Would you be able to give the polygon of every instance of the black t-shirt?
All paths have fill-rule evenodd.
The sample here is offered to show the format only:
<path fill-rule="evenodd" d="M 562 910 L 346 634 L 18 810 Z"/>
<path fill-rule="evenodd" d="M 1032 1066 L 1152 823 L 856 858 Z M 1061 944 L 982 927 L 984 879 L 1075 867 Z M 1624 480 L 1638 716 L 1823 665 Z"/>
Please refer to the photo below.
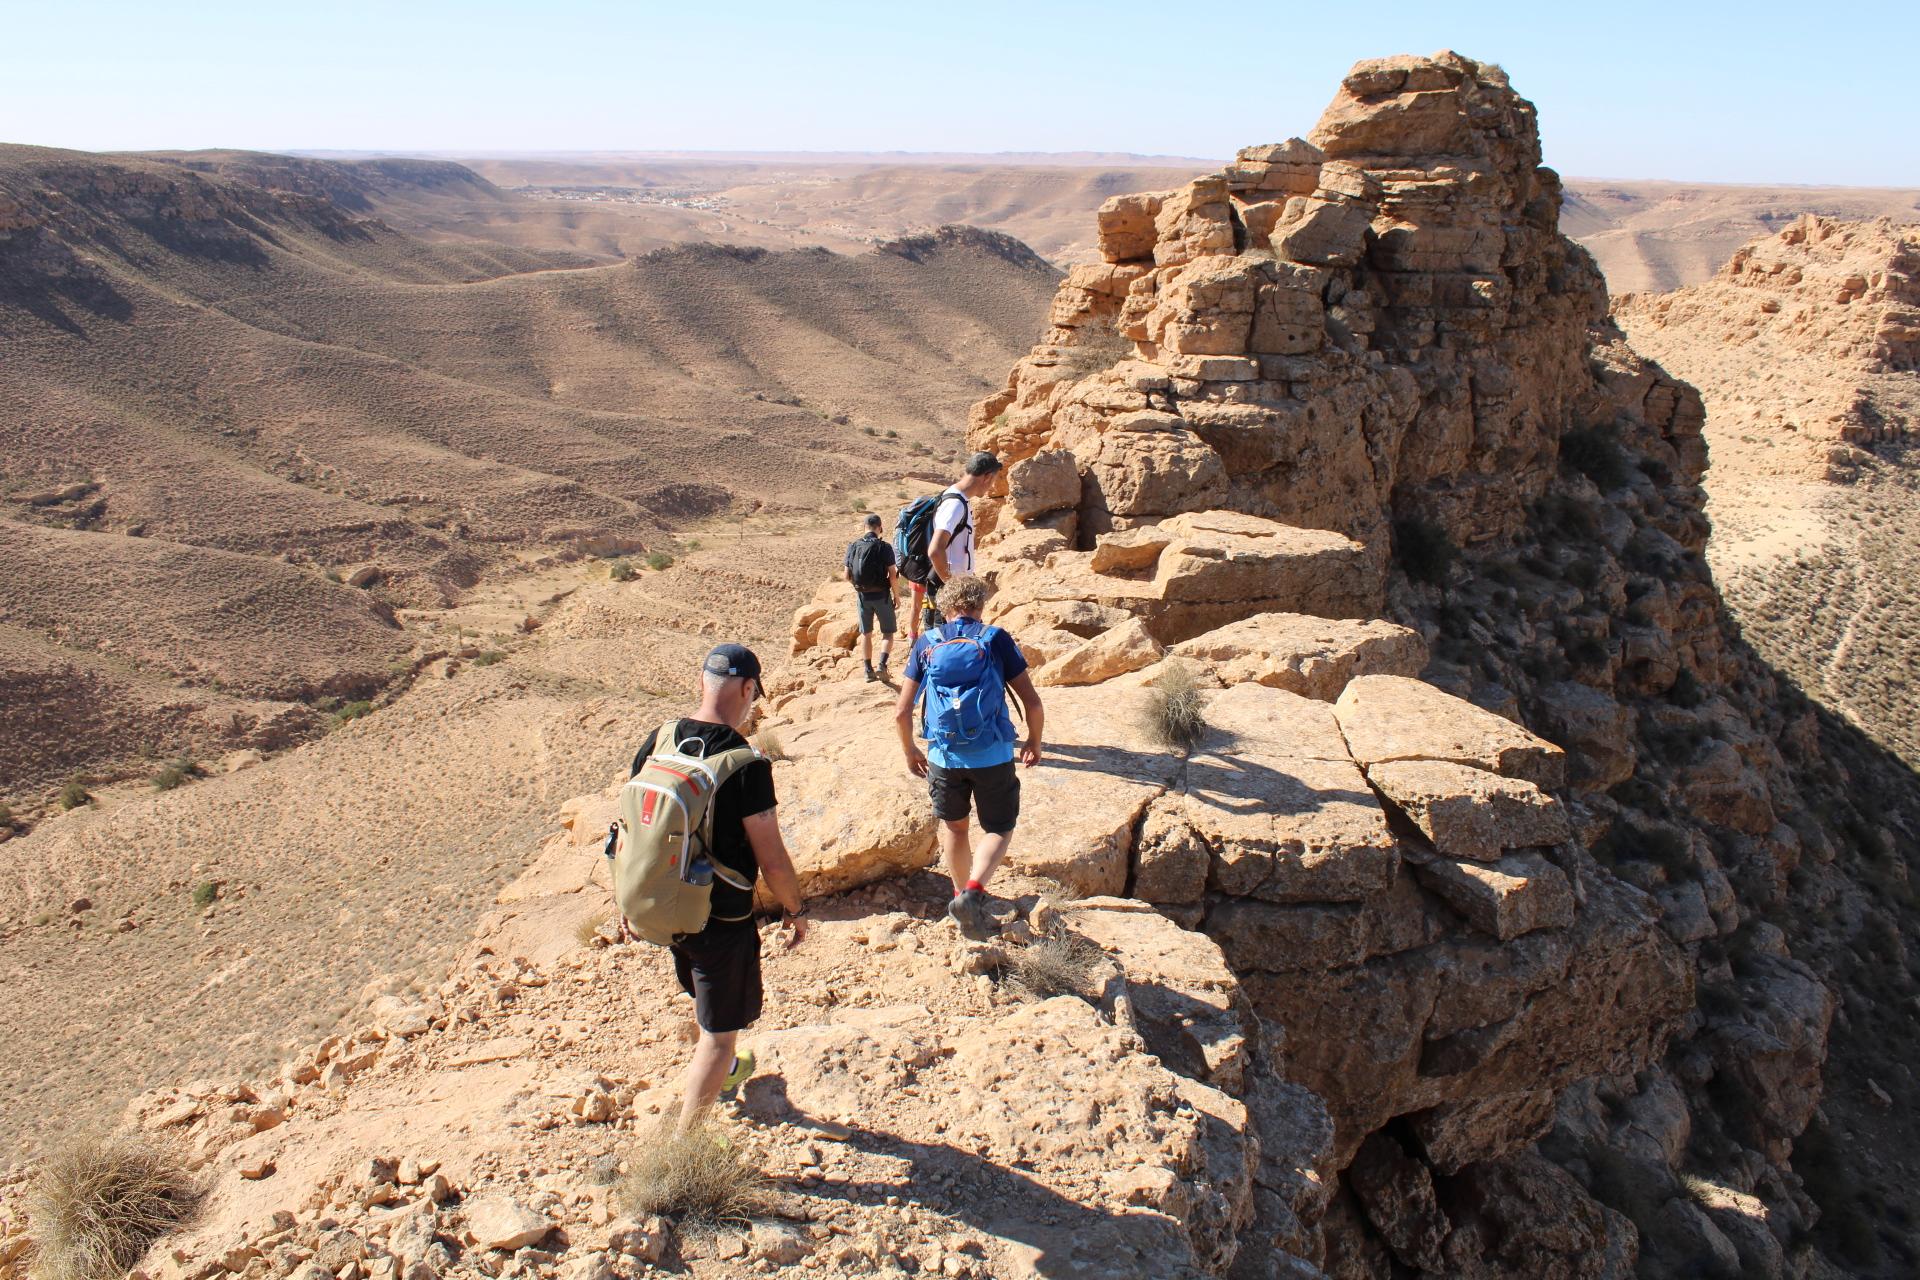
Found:
<path fill-rule="evenodd" d="M 878 543 L 879 562 L 883 570 L 895 566 L 896 559 L 892 545 L 870 531 L 849 545 L 845 557 L 845 569 L 850 576 L 854 571 L 856 560 L 864 545 L 870 541 Z M 869 597 L 882 597 L 890 594 L 890 586 L 884 583 L 880 586 L 872 588 L 862 587 L 856 582 L 860 594 Z"/>
<path fill-rule="evenodd" d="M 767 760 L 756 760 L 727 779 L 714 799 L 712 857 L 751 885 L 757 881 L 758 867 L 742 820 L 774 809 L 777 804 L 771 765 Z M 696 738 L 705 745 L 706 756 L 749 744 L 746 738 L 728 726 L 688 718 L 680 721 L 681 741 Z M 716 877 L 712 885 L 711 902 L 714 916 L 739 917 L 752 912 L 752 893 L 735 888 Z M 645 739 L 634 758 L 630 776 L 637 774 L 648 757 L 657 749 L 658 728 Z"/>

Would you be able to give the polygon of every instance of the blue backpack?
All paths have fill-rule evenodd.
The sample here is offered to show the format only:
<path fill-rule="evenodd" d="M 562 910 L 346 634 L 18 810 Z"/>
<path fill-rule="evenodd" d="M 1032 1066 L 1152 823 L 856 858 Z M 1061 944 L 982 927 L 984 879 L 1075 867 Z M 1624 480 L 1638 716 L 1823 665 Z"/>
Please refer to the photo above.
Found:
<path fill-rule="evenodd" d="M 928 742 L 951 748 L 1013 740 L 1012 724 L 1007 714 L 1007 688 L 1003 674 L 989 647 L 999 628 L 985 625 L 976 635 L 962 635 L 950 623 L 929 632 L 929 644 L 922 661 L 923 733 Z"/>

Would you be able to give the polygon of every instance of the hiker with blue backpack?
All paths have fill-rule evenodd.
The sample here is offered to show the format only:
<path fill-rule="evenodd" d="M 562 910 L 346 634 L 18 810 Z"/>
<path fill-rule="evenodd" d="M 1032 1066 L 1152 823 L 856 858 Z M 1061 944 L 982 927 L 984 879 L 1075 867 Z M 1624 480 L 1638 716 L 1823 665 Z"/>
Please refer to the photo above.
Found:
<path fill-rule="evenodd" d="M 970 500 L 988 493 L 1002 464 L 991 452 L 979 451 L 970 456 L 958 481 L 940 493 L 922 497 L 899 511 L 896 523 L 894 549 L 900 575 L 914 585 L 916 605 L 910 642 L 917 642 L 922 621 L 917 604 L 923 588 L 925 595 L 925 626 L 938 625 L 941 611 L 937 599 L 940 589 L 957 574 L 974 571 L 974 539 Z"/>
<path fill-rule="evenodd" d="M 668 947 L 679 985 L 693 999 L 698 1036 L 687 1074 L 679 1126 L 684 1131 L 720 1096 L 730 1096 L 753 1071 L 753 1054 L 737 1050 L 738 1033 L 759 1018 L 763 1002 L 760 937 L 754 917 L 755 882 L 761 878 L 782 911 L 789 949 L 803 941 L 809 928 L 795 870 L 778 826 L 772 764 L 739 733 L 762 690 L 760 661 L 745 645 L 717 645 L 702 662 L 698 706 L 691 716 L 664 723 L 640 745 L 620 799 L 620 817 L 609 830 L 606 851 L 623 937 Z"/>
<path fill-rule="evenodd" d="M 848 546 L 844 562 L 847 581 L 855 588 L 858 600 L 857 616 L 865 678 L 869 682 L 886 679 L 893 641 L 897 628 L 894 599 L 897 571 L 893 547 L 880 537 L 882 522 L 878 513 L 870 513 L 865 517 L 866 533 Z M 882 636 L 882 649 L 877 671 L 872 659 L 872 632 L 877 626 Z"/>
<path fill-rule="evenodd" d="M 943 582 L 939 602 L 946 621 L 929 628 L 910 651 L 896 705 L 896 725 L 910 771 L 928 781 L 940 846 L 954 890 L 947 910 L 966 937 L 982 941 L 997 930 L 985 887 L 1006 856 L 1019 813 L 1021 788 L 1014 761 L 1030 767 L 1042 758 L 1043 706 L 1016 641 L 1004 630 L 984 623 L 980 616 L 992 588 L 973 573 L 956 573 Z M 1008 711 L 1009 691 L 1020 702 L 1027 733 L 1022 743 Z M 976 850 L 969 841 L 970 812 L 977 812 L 983 835 Z M 923 707 L 924 753 L 914 740 L 915 707 Z"/>

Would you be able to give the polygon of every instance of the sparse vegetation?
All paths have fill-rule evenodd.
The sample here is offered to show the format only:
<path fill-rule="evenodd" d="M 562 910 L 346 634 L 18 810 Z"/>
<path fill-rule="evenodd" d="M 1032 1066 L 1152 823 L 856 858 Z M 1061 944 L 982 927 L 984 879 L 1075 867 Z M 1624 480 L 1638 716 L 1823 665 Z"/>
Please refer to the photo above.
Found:
<path fill-rule="evenodd" d="M 338 711 L 333 714 L 336 725 L 343 724 L 370 714 L 373 709 L 372 703 L 368 700 L 361 699 L 348 702 L 341 706 Z"/>
<path fill-rule="evenodd" d="M 332 568 L 328 568 L 323 575 L 327 580 L 333 583 L 340 584 L 344 582 L 343 575 L 336 569 Z"/>
<path fill-rule="evenodd" d="M 1393 521 L 1393 544 L 1396 559 L 1409 578 L 1420 583 L 1437 584 L 1443 581 L 1458 552 L 1445 531 L 1436 524 L 1423 518 L 1410 516 Z"/>
<path fill-rule="evenodd" d="M 471 661 L 477 667 L 486 667 L 504 660 L 507 656 L 505 652 L 497 649 L 490 649 L 484 651 Z"/>
<path fill-rule="evenodd" d="M 637 572 L 629 561 L 622 559 L 614 560 L 609 566 L 608 573 L 610 580 L 617 582 L 626 582 L 631 580 L 635 577 Z"/>
<path fill-rule="evenodd" d="M 65 784 L 58 796 L 58 802 L 62 810 L 70 810 L 85 805 L 93 803 L 94 799 L 83 779 L 75 778 Z"/>
<path fill-rule="evenodd" d="M 162 769 L 152 776 L 151 782 L 156 791 L 166 791 L 174 789 L 197 778 L 204 776 L 204 769 L 196 762 L 190 759 L 183 758 L 171 761 Z"/>
<path fill-rule="evenodd" d="M 645 563 L 650 570 L 662 571 L 672 566 L 675 559 L 668 553 L 661 551 L 655 551 L 647 554 L 645 558 Z"/>
<path fill-rule="evenodd" d="M 727 1143 L 709 1127 L 702 1124 L 684 1133 L 674 1133 L 669 1121 L 634 1150 L 628 1172 L 615 1191 L 614 1200 L 626 1211 L 637 1215 L 660 1214 L 673 1217 L 682 1232 L 712 1232 L 727 1224 L 740 1224 L 771 1207 L 771 1190 L 764 1176 L 739 1149 Z"/>
<path fill-rule="evenodd" d="M 770 730 L 764 730 L 758 734 L 754 740 L 754 744 L 760 752 L 770 760 L 776 762 L 791 759 L 785 749 L 784 744 L 779 734 Z"/>
<path fill-rule="evenodd" d="M 1156 685 L 1147 691 L 1147 700 L 1142 711 L 1142 726 L 1155 741 L 1174 749 L 1187 750 L 1197 743 L 1205 729 L 1204 698 L 1190 668 L 1182 663 L 1172 663 Z"/>
<path fill-rule="evenodd" d="M 1062 935 L 1043 938 L 1020 950 L 1012 959 L 1009 983 L 1034 999 L 1045 999 L 1060 995 L 1086 995 L 1094 969 L 1103 953 L 1091 943 L 1075 935 Z"/>
<path fill-rule="evenodd" d="M 219 896 L 219 887 L 217 881 L 204 881 L 195 886 L 191 894 L 191 900 L 196 908 L 203 909 L 213 904 Z"/>
<path fill-rule="evenodd" d="M 196 1201 L 196 1191 L 186 1172 L 168 1156 L 154 1149 L 132 1143 L 88 1140 L 73 1145 L 44 1162 L 30 1195 L 29 1208 L 36 1257 L 35 1274 L 43 1280 L 106 1280 L 127 1271 L 156 1239 L 187 1218 Z"/>
<path fill-rule="evenodd" d="M 858 512 L 865 512 L 868 508 L 868 504 L 865 498 L 855 498 L 852 503 L 853 509 Z"/>

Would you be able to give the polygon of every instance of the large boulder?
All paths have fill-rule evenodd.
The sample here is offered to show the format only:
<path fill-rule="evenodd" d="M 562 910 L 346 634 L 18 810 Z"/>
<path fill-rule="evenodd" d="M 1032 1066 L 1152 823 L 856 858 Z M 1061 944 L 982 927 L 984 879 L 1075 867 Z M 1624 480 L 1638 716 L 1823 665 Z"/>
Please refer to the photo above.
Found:
<path fill-rule="evenodd" d="M 1432 760 L 1401 760 L 1375 764 L 1366 769 L 1369 782 L 1399 812 L 1422 831 L 1443 856 L 1492 861 L 1507 850 L 1559 844 L 1572 838 L 1570 825 L 1560 801 L 1526 780 L 1502 777 L 1471 766 Z"/>
<path fill-rule="evenodd" d="M 1383 675 L 1362 677 L 1349 684 L 1334 706 L 1354 758 L 1366 767 L 1404 760 L 1450 761 L 1553 789 L 1565 785 L 1565 753 L 1558 747 L 1495 714 L 1416 679 Z"/>
<path fill-rule="evenodd" d="M 1171 648 L 1174 655 L 1204 663 L 1225 686 L 1249 681 L 1328 702 L 1336 698 L 1352 679 L 1366 674 L 1416 675 L 1427 663 L 1427 646 L 1416 631 L 1377 619 L 1357 620 L 1323 618 L 1305 613 L 1262 613 L 1180 642 Z"/>

